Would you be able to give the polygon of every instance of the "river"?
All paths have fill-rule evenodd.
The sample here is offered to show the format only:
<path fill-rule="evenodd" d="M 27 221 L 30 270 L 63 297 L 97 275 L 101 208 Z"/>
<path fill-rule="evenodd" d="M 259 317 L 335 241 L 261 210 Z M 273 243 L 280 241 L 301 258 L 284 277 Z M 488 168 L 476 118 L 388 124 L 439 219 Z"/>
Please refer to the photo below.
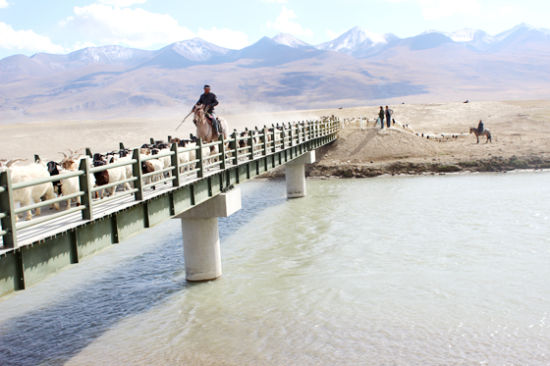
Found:
<path fill-rule="evenodd" d="M 170 221 L 87 259 L 22 292 L 0 299 L 0 365 L 441 365 L 550 365 L 550 172 L 412 177 L 383 177 L 365 180 L 309 180 L 307 198 L 286 201 L 284 181 L 254 181 L 243 185 L 243 209 L 233 217 L 219 220 L 224 274 L 219 280 L 201 284 L 186 284 L 179 221 Z"/>

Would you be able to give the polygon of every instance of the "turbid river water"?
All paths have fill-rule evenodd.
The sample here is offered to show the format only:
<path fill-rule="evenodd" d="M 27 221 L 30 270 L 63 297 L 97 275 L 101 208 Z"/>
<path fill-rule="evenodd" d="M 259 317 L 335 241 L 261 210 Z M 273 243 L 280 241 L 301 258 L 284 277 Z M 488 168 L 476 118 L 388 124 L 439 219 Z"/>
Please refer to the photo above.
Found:
<path fill-rule="evenodd" d="M 387 177 L 365 180 L 308 181 L 309 197 L 286 202 L 284 181 L 256 181 L 242 186 L 244 209 L 232 218 L 220 220 L 224 276 L 217 281 L 190 285 L 185 280 L 179 221 L 168 222 L 73 266 L 27 290 L 0 299 L 0 365 L 485 365 L 550 365 L 550 173 L 515 173 L 511 174 L 420 177 Z"/>

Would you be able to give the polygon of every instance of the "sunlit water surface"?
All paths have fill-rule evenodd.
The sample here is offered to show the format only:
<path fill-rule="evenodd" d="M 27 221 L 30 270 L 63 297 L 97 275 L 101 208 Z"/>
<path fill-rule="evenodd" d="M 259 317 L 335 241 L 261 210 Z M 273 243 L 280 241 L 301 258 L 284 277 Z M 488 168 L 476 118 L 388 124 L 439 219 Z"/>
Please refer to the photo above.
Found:
<path fill-rule="evenodd" d="M 224 276 L 217 281 L 192 285 L 185 282 L 180 223 L 172 220 L 120 245 L 115 246 L 28 289 L 0 300 L 0 365 L 470 365 L 549 365 L 550 361 L 550 173 L 517 173 L 513 174 L 382 178 L 366 180 L 308 181 L 308 198 L 286 201 L 284 181 L 256 181 L 242 186 L 244 209 L 232 218 L 220 220 Z"/>

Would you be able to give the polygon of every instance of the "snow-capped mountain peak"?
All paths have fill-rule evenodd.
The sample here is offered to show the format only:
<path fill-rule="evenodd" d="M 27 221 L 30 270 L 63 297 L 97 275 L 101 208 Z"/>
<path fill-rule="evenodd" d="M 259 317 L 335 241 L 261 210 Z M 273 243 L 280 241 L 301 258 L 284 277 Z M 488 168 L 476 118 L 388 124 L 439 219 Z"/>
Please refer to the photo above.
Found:
<path fill-rule="evenodd" d="M 113 45 L 108 46 L 94 47 L 89 47 L 73 52 L 69 56 L 72 60 L 76 60 L 93 63 L 109 63 L 126 61 L 133 58 L 139 53 L 143 53 L 143 51 L 133 49 L 121 46 Z"/>
<path fill-rule="evenodd" d="M 305 47 L 309 46 L 308 44 L 295 37 L 290 34 L 286 33 L 280 33 L 271 39 L 273 40 L 273 41 L 279 44 L 294 48 Z"/>
<path fill-rule="evenodd" d="M 455 42 L 463 43 L 464 42 L 469 42 L 474 40 L 477 32 L 477 30 L 469 28 L 465 28 L 454 32 L 447 33 L 445 34 Z"/>
<path fill-rule="evenodd" d="M 550 30 L 542 28 L 537 28 L 527 24 L 522 23 L 506 31 L 499 34 L 495 37 L 498 41 L 502 41 L 516 34 L 525 33 L 538 33 L 544 36 L 550 36 Z"/>
<path fill-rule="evenodd" d="M 373 46 L 387 43 L 388 39 L 386 35 L 370 32 L 360 27 L 355 27 L 333 40 L 319 45 L 318 48 L 326 50 L 330 50 L 340 52 L 351 52 L 360 46 L 363 45 Z"/>
<path fill-rule="evenodd" d="M 177 42 L 169 46 L 173 51 L 181 55 L 190 60 L 195 61 L 204 61 L 210 59 L 213 55 L 217 54 L 221 55 L 225 54 L 229 52 L 229 50 L 225 48 L 217 46 L 204 40 L 200 38 L 194 38 L 188 40 Z"/>

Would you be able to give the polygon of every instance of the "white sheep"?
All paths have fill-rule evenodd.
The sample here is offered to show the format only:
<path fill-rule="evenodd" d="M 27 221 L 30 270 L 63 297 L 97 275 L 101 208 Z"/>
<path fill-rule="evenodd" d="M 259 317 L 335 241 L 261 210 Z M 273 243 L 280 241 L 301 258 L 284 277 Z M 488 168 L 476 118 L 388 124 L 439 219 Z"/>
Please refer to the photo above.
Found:
<path fill-rule="evenodd" d="M 61 188 L 61 196 L 67 196 L 80 192 L 80 186 L 79 177 L 72 177 L 60 180 Z M 78 163 L 77 163 L 80 159 L 72 156 L 70 157 L 63 153 L 65 157 L 61 162 L 62 169 L 59 174 L 74 172 L 78 170 Z M 66 209 L 68 210 L 71 206 L 73 200 L 78 207 L 81 202 L 80 197 L 68 199 Z"/>
<path fill-rule="evenodd" d="M 53 183 L 45 183 L 21 189 L 13 190 L 12 197 L 14 203 L 19 203 L 23 207 L 31 205 L 40 202 L 42 198 L 49 200 L 56 198 L 53 187 Z M 51 177 L 45 165 L 38 163 L 34 163 L 27 165 L 13 165 L 14 161 L 12 161 L 7 163 L 5 169 L 10 171 L 12 184 L 16 184 Z M 26 212 L 26 220 L 31 220 L 33 216 L 31 210 Z M 38 208 L 34 211 L 36 215 L 40 215 L 42 209 Z M 52 207 L 59 211 L 59 206 L 56 202 Z"/>

